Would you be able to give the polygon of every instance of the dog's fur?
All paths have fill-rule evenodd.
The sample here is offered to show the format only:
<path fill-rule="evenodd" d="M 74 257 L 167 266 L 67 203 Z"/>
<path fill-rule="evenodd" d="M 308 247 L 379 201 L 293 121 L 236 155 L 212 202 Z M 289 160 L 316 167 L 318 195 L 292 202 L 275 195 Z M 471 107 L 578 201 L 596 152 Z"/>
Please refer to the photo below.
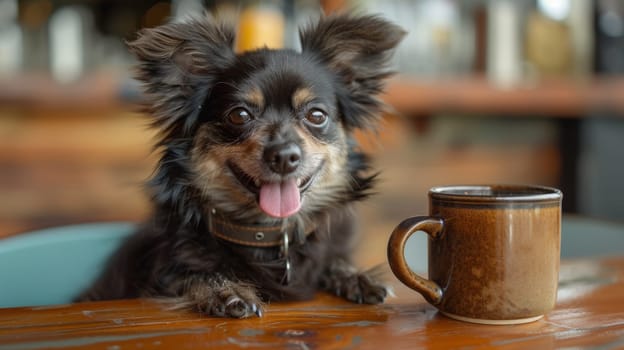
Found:
<path fill-rule="evenodd" d="M 357 129 L 375 126 L 383 106 L 376 96 L 382 91 L 384 79 L 389 76 L 387 61 L 404 34 L 400 28 L 376 16 L 331 15 L 300 31 L 302 51 L 261 49 L 236 55 L 233 49 L 235 31 L 206 17 L 143 30 L 129 46 L 138 59 L 138 79 L 144 84 L 149 110 L 160 136 L 161 158 L 150 184 L 155 211 L 153 216 L 119 250 L 95 284 L 80 296 L 79 301 L 139 297 L 163 297 L 176 307 L 192 309 L 209 315 L 239 317 L 261 314 L 262 302 L 309 299 L 320 288 L 355 302 L 382 303 L 388 291 L 369 273 L 358 272 L 349 264 L 349 249 L 353 234 L 352 203 L 367 197 L 374 182 L 366 156 L 358 151 L 351 134 Z M 315 232 L 291 243 L 289 255 L 292 266 L 292 280 L 284 284 L 285 262 L 279 248 L 258 248 L 229 243 L 215 237 L 207 228 L 207 212 L 213 208 L 236 224 L 245 225 L 294 223 L 299 227 L 313 227 Z M 284 180 L 312 178 L 311 184 L 301 196 L 301 207 L 296 213 L 283 218 L 267 215 L 258 203 L 257 184 Z M 267 149 L 285 145 L 299 151 L 295 162 L 285 170 L 266 157 Z"/>

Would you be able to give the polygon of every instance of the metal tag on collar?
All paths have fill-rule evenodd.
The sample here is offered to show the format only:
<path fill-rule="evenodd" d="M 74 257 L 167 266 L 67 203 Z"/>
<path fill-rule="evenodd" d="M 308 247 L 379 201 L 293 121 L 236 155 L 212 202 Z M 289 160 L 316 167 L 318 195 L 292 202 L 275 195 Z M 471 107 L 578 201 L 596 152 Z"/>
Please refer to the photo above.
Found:
<path fill-rule="evenodd" d="M 289 237 L 287 232 L 283 232 L 282 235 L 282 242 L 281 246 L 280 251 L 281 256 L 285 259 L 285 274 L 282 280 L 284 285 L 285 284 L 289 284 L 291 280 L 291 266 L 289 254 Z"/>

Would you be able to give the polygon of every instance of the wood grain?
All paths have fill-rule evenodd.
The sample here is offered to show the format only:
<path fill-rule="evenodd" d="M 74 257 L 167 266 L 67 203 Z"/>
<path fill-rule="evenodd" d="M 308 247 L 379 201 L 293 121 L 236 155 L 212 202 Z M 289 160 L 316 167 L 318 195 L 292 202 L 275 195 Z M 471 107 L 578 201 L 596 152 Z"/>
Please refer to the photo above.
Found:
<path fill-rule="evenodd" d="M 440 315 L 420 297 L 396 283 L 398 296 L 386 304 L 378 306 L 355 305 L 325 294 L 319 294 L 313 301 L 294 303 L 279 303 L 268 305 L 266 315 L 262 318 L 239 320 L 203 317 L 197 314 L 166 311 L 157 302 L 145 300 L 128 300 L 28 308 L 0 309 L 0 349 L 173 349 L 201 348 L 222 349 L 233 348 L 356 349 L 447 349 L 451 348 L 508 349 L 595 348 L 614 349 L 624 347 L 624 257 L 606 260 L 589 260 L 567 261 L 562 264 L 559 298 L 557 308 L 543 319 L 529 324 L 513 326 L 493 326 L 475 325 L 452 320 Z"/>

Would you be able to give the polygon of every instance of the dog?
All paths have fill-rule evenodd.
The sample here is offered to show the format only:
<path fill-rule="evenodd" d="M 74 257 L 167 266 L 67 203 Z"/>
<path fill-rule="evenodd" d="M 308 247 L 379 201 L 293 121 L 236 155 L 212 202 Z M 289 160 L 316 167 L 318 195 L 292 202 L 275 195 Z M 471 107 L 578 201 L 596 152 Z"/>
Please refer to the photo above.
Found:
<path fill-rule="evenodd" d="M 235 30 L 207 16 L 140 31 L 136 40 L 127 44 L 138 60 L 137 77 L 144 87 L 146 105 L 153 125 L 158 131 L 157 149 L 161 151 L 157 167 L 148 184 L 154 208 L 153 214 L 118 250 L 97 280 L 76 299 L 81 301 L 145 297 L 162 299 L 173 308 L 191 310 L 207 315 L 240 318 L 262 315 L 266 302 L 311 299 L 317 290 L 324 290 L 356 303 L 378 304 L 384 301 L 389 291 L 372 271 L 359 272 L 350 262 L 350 250 L 355 236 L 353 204 L 371 195 L 377 174 L 372 172 L 369 158 L 359 150 L 353 135 L 355 130 L 375 128 L 385 106 L 377 96 L 383 91 L 385 78 L 390 77 L 389 58 L 405 34 L 401 28 L 375 15 L 336 14 L 324 16 L 300 30 L 301 50 L 263 48 L 241 53 L 234 53 Z"/>

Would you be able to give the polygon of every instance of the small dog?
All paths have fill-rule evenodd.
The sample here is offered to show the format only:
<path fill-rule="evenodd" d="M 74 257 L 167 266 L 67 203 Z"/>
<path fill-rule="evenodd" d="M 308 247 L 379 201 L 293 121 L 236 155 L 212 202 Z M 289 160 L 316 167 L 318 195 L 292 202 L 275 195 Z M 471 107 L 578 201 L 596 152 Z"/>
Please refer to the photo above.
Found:
<path fill-rule="evenodd" d="M 374 183 L 367 157 L 358 150 L 352 135 L 356 129 L 374 127 L 384 105 L 377 98 L 389 74 L 388 63 L 389 57 L 404 35 L 403 29 L 376 16 L 329 15 L 300 31 L 302 51 L 263 49 L 237 54 L 233 50 L 236 31 L 207 17 L 143 30 L 129 46 L 138 59 L 138 78 L 144 85 L 148 108 L 159 134 L 160 161 L 149 184 L 155 213 L 116 253 L 99 279 L 79 297 L 79 301 L 142 297 L 161 297 L 175 308 L 189 309 L 209 315 L 239 318 L 262 314 L 263 303 L 281 300 L 306 300 L 320 288 L 357 303 L 377 304 L 384 301 L 388 290 L 369 272 L 358 272 L 349 262 L 349 245 L 354 233 L 352 204 L 367 197 Z"/>

